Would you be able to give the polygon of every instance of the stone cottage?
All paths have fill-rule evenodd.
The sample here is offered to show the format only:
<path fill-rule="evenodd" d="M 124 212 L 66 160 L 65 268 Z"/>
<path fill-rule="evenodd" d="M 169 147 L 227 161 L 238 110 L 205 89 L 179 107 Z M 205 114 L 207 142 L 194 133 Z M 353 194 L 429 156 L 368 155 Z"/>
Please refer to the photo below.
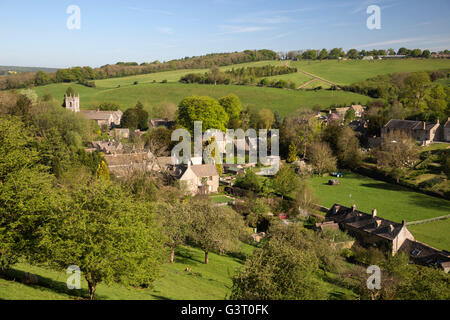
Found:
<path fill-rule="evenodd" d="M 381 132 L 381 138 L 392 132 L 403 132 L 409 135 L 419 142 L 423 145 L 427 145 L 435 141 L 439 141 L 439 131 L 440 125 L 439 121 L 436 123 L 420 121 L 391 119 L 382 129 Z"/>

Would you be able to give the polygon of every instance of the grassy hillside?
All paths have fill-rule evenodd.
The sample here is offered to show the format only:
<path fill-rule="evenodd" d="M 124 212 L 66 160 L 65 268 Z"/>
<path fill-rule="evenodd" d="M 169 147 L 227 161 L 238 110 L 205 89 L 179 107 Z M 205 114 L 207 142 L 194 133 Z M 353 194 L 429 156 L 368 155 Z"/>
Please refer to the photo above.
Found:
<path fill-rule="evenodd" d="M 310 180 L 322 205 L 330 208 L 335 202 L 347 206 L 356 204 L 359 210 L 369 213 L 376 207 L 379 216 L 396 222 L 400 222 L 405 219 L 407 221 L 414 221 L 446 215 L 450 212 L 450 201 L 415 192 L 405 188 L 352 173 L 346 173 L 343 178 L 339 178 L 340 185 L 336 186 L 329 186 L 327 183 L 330 177 L 316 177 Z M 449 238 L 448 231 L 445 237 Z"/>
<path fill-rule="evenodd" d="M 177 104 L 184 98 L 191 95 L 206 95 L 218 98 L 234 92 L 242 101 L 244 106 L 249 105 L 259 108 L 268 108 L 279 113 L 284 116 L 300 108 L 310 108 L 318 104 L 325 107 L 334 104 L 366 103 L 372 99 L 368 97 L 348 92 L 329 91 L 309 92 L 271 88 L 266 88 L 246 86 L 222 85 L 209 85 L 170 83 L 165 84 L 157 83 L 145 83 L 133 85 L 131 81 L 129 85 L 123 85 L 119 88 L 90 88 L 75 84 L 55 84 L 34 88 L 40 97 L 48 92 L 62 102 L 66 89 L 71 85 L 81 97 L 81 105 L 83 109 L 93 108 L 99 103 L 106 101 L 118 102 L 123 110 L 136 104 L 139 99 L 148 110 L 153 105 L 170 102 Z"/>
<path fill-rule="evenodd" d="M 367 79 L 378 75 L 399 72 L 405 72 L 428 71 L 446 68 L 450 68 L 450 60 L 442 59 L 407 59 L 405 60 L 380 60 L 368 61 L 356 60 L 340 61 L 336 60 L 322 61 L 297 61 L 291 62 L 291 66 L 339 84 L 349 84 Z"/>
<path fill-rule="evenodd" d="M 446 219 L 427 223 L 408 226 L 408 228 L 413 234 L 416 240 L 420 241 L 427 244 L 439 249 L 444 250 L 450 251 L 450 219 Z"/>
<path fill-rule="evenodd" d="M 103 300 L 119 299 L 124 300 L 151 300 L 170 299 L 181 300 L 185 299 L 202 300 L 224 299 L 228 293 L 232 283 L 230 278 L 242 265 L 244 261 L 228 256 L 220 256 L 210 252 L 210 262 L 207 266 L 203 264 L 204 255 L 202 251 L 188 247 L 183 247 L 178 250 L 175 264 L 167 264 L 163 269 L 163 276 L 156 281 L 153 289 L 129 288 L 117 285 L 100 284 L 96 292 L 96 298 Z M 0 299 L 79 299 L 88 297 L 87 284 L 82 278 L 82 290 L 68 290 L 66 286 L 67 276 L 65 272 L 59 272 L 22 263 L 14 266 L 14 271 L 9 274 L 18 281 L 5 280 L 0 278 Z M 39 276 L 39 284 L 33 286 L 24 284 L 20 282 L 24 272 L 29 272 Z M 244 244 L 246 252 L 251 252 L 254 248 Z M 192 268 L 191 272 L 185 271 L 187 267 Z"/>
<path fill-rule="evenodd" d="M 96 299 L 101 300 L 160 300 L 164 299 L 177 300 L 224 300 L 230 292 L 232 282 L 231 278 L 243 264 L 242 260 L 229 256 L 220 256 L 211 252 L 209 265 L 203 265 L 204 256 L 202 251 L 188 247 L 182 247 L 177 252 L 175 264 L 165 266 L 163 277 L 157 280 L 152 289 L 128 288 L 121 286 L 100 284 L 96 291 Z M 66 284 L 67 274 L 23 263 L 14 266 L 13 270 L 9 274 L 10 280 L 0 278 L 0 299 L 13 300 L 57 300 L 88 299 L 87 283 L 82 279 L 82 290 L 68 290 Z M 350 298 L 355 297 L 354 293 L 347 289 L 333 284 L 336 274 L 328 273 L 327 276 L 317 275 L 320 280 L 320 286 L 329 294 L 329 299 L 338 299 L 344 297 Z M 26 272 L 38 275 L 38 285 L 25 285 L 20 280 Z M 254 248 L 248 245 L 243 245 L 243 251 L 250 255 Z M 187 267 L 191 268 L 191 272 L 185 271 Z"/>

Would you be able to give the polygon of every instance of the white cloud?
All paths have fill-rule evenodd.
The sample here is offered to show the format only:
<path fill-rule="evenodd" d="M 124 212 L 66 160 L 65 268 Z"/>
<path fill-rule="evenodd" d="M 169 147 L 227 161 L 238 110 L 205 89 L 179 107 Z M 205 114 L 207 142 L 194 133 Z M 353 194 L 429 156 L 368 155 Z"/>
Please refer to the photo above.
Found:
<path fill-rule="evenodd" d="M 172 28 L 168 27 L 157 27 L 157 30 L 161 33 L 165 34 L 170 35 L 174 34 L 174 32 Z"/>
<path fill-rule="evenodd" d="M 423 41 L 425 39 L 423 38 L 404 38 L 402 39 L 390 40 L 381 42 L 366 44 L 355 46 L 357 48 L 376 47 L 389 46 L 387 45 L 397 44 L 401 44 L 413 42 Z"/>
<path fill-rule="evenodd" d="M 224 31 L 220 34 L 230 34 L 245 33 L 258 32 L 272 29 L 272 28 L 260 26 L 238 26 L 224 25 L 219 27 Z"/>

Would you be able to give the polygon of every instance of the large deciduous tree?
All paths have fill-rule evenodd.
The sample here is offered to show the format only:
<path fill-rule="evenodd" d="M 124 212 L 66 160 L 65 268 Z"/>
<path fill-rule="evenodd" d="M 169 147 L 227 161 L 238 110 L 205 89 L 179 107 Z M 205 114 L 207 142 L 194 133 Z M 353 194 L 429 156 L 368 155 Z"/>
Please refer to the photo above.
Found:
<path fill-rule="evenodd" d="M 380 146 L 374 150 L 374 155 L 377 160 L 377 166 L 384 169 L 390 170 L 392 175 L 393 175 L 398 183 L 405 169 L 413 166 L 419 158 L 419 148 L 416 141 L 410 136 L 402 131 L 397 132 L 391 132 L 384 136 Z"/>
<path fill-rule="evenodd" d="M 153 208 L 149 205 L 135 200 L 120 188 L 108 181 L 98 179 L 94 179 L 77 188 L 71 188 L 65 192 L 68 197 L 64 205 L 59 210 L 55 210 L 47 223 L 41 227 L 42 240 L 40 245 L 44 259 L 54 266 L 60 269 L 65 269 L 72 265 L 78 266 L 88 283 L 89 296 L 93 300 L 98 283 L 104 282 L 109 283 L 115 282 L 135 286 L 149 286 L 157 276 L 160 265 L 163 260 L 164 253 L 162 232 L 154 221 Z"/>
<path fill-rule="evenodd" d="M 229 119 L 229 116 L 222 106 L 213 98 L 205 96 L 192 96 L 184 99 L 180 102 L 178 109 L 177 122 L 180 125 L 191 131 L 193 131 L 195 121 L 201 121 L 203 131 L 210 129 L 217 129 L 225 132 Z"/>

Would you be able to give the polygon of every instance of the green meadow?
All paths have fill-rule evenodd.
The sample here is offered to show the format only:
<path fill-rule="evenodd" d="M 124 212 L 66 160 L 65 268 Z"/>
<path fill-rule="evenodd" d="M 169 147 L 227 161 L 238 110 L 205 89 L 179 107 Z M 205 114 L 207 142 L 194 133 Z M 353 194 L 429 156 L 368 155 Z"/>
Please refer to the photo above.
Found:
<path fill-rule="evenodd" d="M 173 103 L 177 105 L 183 98 L 193 95 L 205 95 L 217 98 L 233 93 L 239 97 L 245 106 L 250 106 L 260 109 L 267 108 L 273 111 L 277 110 L 283 117 L 301 108 L 311 108 L 316 105 L 327 107 L 333 104 L 367 103 L 373 99 L 366 96 L 342 91 L 328 91 L 322 90 L 317 92 L 248 86 L 224 85 L 183 84 L 179 83 L 140 83 L 134 86 L 131 80 L 129 85 L 123 85 L 119 88 L 90 88 L 73 83 L 52 84 L 33 88 L 40 97 L 49 92 L 55 98 L 62 101 L 66 90 L 70 85 L 81 96 L 81 109 L 93 109 L 101 102 L 110 101 L 118 103 L 122 110 L 134 106 L 139 99 L 144 105 L 148 109 L 157 104 Z"/>
<path fill-rule="evenodd" d="M 355 60 L 335 60 L 313 61 L 304 60 L 291 62 L 291 66 L 339 84 L 345 85 L 364 80 L 379 75 L 400 72 L 407 72 L 430 71 L 439 69 L 450 68 L 450 60 L 446 59 L 407 59 L 403 60 L 375 60 L 371 61 Z"/>
<path fill-rule="evenodd" d="M 434 247 L 438 249 L 450 251 L 450 219 L 444 219 L 446 220 L 441 220 L 414 225 L 408 226 L 408 228 L 413 234 L 416 240 L 425 243 Z"/>
<path fill-rule="evenodd" d="M 446 215 L 450 213 L 450 201 L 416 192 L 406 188 L 352 173 L 344 173 L 344 177 L 338 179 L 341 185 L 331 186 L 327 184 L 331 177 L 315 177 L 310 180 L 311 185 L 315 190 L 321 204 L 330 208 L 333 204 L 338 203 L 349 207 L 355 204 L 360 211 L 371 213 L 372 209 L 376 208 L 379 216 L 395 222 L 407 221 L 416 221 Z M 445 235 L 448 239 L 448 228 Z"/>
<path fill-rule="evenodd" d="M 96 291 L 96 300 L 224 300 L 229 295 L 232 284 L 232 277 L 243 265 L 244 261 L 237 257 L 209 253 L 210 259 L 208 266 L 203 263 L 204 255 L 201 250 L 189 247 L 181 247 L 177 250 L 175 264 L 166 264 L 163 268 L 162 277 L 155 281 L 153 288 L 129 288 L 114 284 L 99 284 Z M 88 299 L 87 282 L 82 278 L 80 290 L 71 290 L 67 289 L 66 281 L 68 276 L 64 271 L 59 272 L 47 268 L 34 266 L 24 263 L 19 263 L 14 266 L 8 274 L 9 279 L 0 278 L 0 299 L 7 300 L 73 300 Z M 333 283 L 337 275 L 332 273 L 325 275 L 317 273 L 316 277 L 321 280 L 319 285 L 329 294 L 329 299 L 336 299 L 340 297 L 355 298 L 354 293 Z M 25 284 L 20 281 L 26 272 L 38 275 L 38 284 Z M 242 244 L 242 248 L 245 255 L 250 255 L 254 249 L 251 245 Z"/>
<path fill-rule="evenodd" d="M 221 256 L 210 252 L 210 261 L 208 265 L 203 264 L 204 255 L 202 251 L 191 247 L 180 247 L 177 252 L 175 264 L 167 264 L 163 267 L 162 276 L 154 283 L 154 287 L 146 289 L 140 288 L 129 288 L 114 284 L 110 285 L 100 284 L 96 291 L 96 299 L 101 300 L 199 300 L 220 300 L 226 298 L 232 284 L 231 278 L 243 264 L 243 260 L 226 255 Z M 82 276 L 82 290 L 68 290 L 66 284 L 67 274 L 42 267 L 38 267 L 23 263 L 14 266 L 9 275 L 17 280 L 13 281 L 0 278 L 0 299 L 50 299 L 54 300 L 81 299 L 88 298 L 87 284 Z M 37 285 L 25 285 L 19 281 L 26 271 L 39 276 Z M 249 254 L 253 251 L 253 246 L 243 245 L 243 250 Z M 187 272 L 186 268 L 191 268 Z"/>

